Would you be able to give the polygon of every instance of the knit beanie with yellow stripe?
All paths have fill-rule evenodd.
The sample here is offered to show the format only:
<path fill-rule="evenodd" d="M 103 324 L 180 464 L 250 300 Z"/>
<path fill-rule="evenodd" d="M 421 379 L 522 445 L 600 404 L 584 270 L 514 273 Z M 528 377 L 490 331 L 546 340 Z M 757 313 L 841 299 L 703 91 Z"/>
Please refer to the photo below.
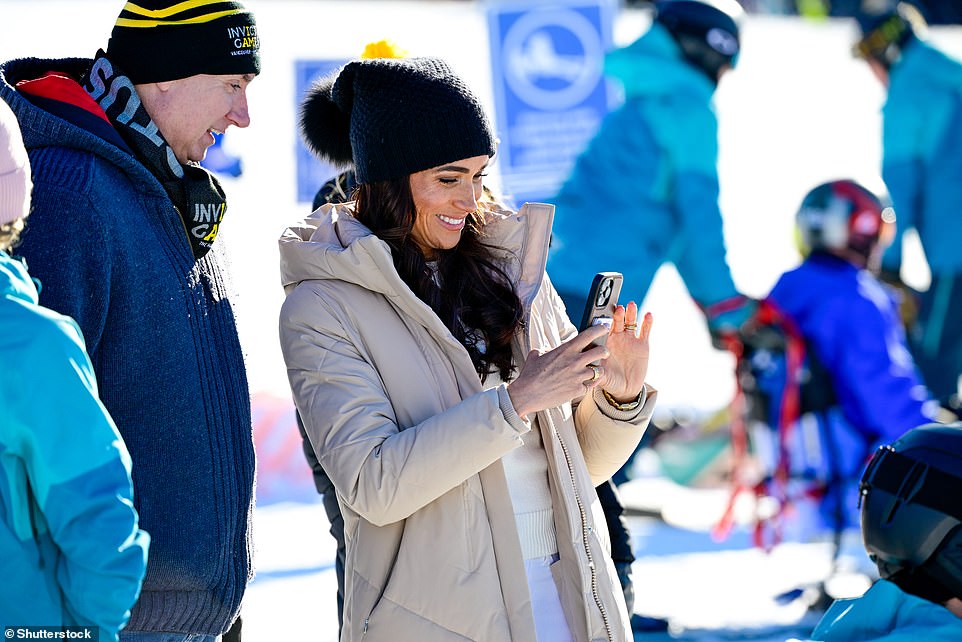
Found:
<path fill-rule="evenodd" d="M 258 74 L 260 70 L 258 35 L 253 15 L 239 2 L 211 0 L 137 0 L 126 3 L 113 28 L 106 52 L 107 58 L 118 65 L 134 84 L 170 81 L 200 74 L 221 75 Z"/>

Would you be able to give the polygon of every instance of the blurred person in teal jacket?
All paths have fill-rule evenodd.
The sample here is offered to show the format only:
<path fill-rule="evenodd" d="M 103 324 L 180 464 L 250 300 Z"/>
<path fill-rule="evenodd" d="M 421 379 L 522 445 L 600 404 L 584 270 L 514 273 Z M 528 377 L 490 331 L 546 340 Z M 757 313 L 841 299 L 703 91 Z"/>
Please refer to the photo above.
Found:
<path fill-rule="evenodd" d="M 607 116 L 553 201 L 558 209 L 549 270 L 572 316 L 580 315 L 589 284 L 597 270 L 614 270 L 624 273 L 624 292 L 633 300 L 643 300 L 659 267 L 666 262 L 673 262 L 695 302 L 705 314 L 714 345 L 720 348 L 751 314 L 754 304 L 736 290 L 727 261 L 719 199 L 717 121 L 712 100 L 719 79 L 736 64 L 740 49 L 739 26 L 743 12 L 735 0 L 663 0 L 655 4 L 652 27 L 630 46 L 610 52 L 605 61 L 605 74 L 623 84 L 625 103 Z"/>
<path fill-rule="evenodd" d="M 594 273 L 610 269 L 624 273 L 623 298 L 643 301 L 658 269 L 665 262 L 673 262 L 698 306 L 705 313 L 714 345 L 721 349 L 751 315 L 754 303 L 737 292 L 726 260 L 717 174 L 717 120 L 711 100 L 720 77 L 736 64 L 739 51 L 739 23 L 744 12 L 734 0 L 664 0 L 656 4 L 651 28 L 631 45 L 607 54 L 603 72 L 623 85 L 625 104 L 608 114 L 553 200 L 557 208 L 548 269 L 571 318 L 578 323 Z M 628 603 L 633 603 L 632 554 L 627 527 L 620 518 L 622 508 L 614 485 L 626 481 L 631 460 L 612 479 L 596 488 L 605 503 L 613 545 L 612 553 Z"/>
<path fill-rule="evenodd" d="M 38 305 L 38 288 L 21 260 L 11 256 L 30 208 L 30 168 L 17 121 L 7 104 L 0 99 L 0 364 L 0 532 L 0 629 L 25 626 L 61 627 L 72 626 L 96 627 L 99 640 L 116 640 L 140 591 L 145 571 L 149 536 L 138 528 L 138 515 L 132 503 L 131 464 L 129 454 L 113 422 L 98 398 L 96 381 L 81 332 L 73 320 Z"/>
<path fill-rule="evenodd" d="M 882 260 L 882 278 L 901 286 L 903 234 L 912 228 L 917 232 L 931 275 L 930 287 L 919 296 L 917 318 L 909 334 L 914 355 L 927 386 L 943 406 L 958 412 L 958 379 L 962 371 L 962 325 L 952 321 L 962 315 L 962 255 L 957 246 L 962 234 L 962 63 L 946 55 L 925 38 L 925 20 L 911 4 L 898 3 L 895 7 L 875 13 L 866 11 L 856 16 L 862 36 L 855 46 L 855 54 L 863 58 L 888 92 L 882 111 L 883 131 L 882 175 L 898 215 L 894 240 Z"/>
<path fill-rule="evenodd" d="M 863 596 L 835 601 L 812 632 L 811 639 L 818 642 L 945 642 L 962 640 L 962 505 L 959 501 L 962 489 L 962 423 L 947 424 L 925 424 L 907 431 L 893 443 L 880 448 L 866 467 L 860 483 L 861 527 L 865 549 L 877 566 L 881 578 Z"/>

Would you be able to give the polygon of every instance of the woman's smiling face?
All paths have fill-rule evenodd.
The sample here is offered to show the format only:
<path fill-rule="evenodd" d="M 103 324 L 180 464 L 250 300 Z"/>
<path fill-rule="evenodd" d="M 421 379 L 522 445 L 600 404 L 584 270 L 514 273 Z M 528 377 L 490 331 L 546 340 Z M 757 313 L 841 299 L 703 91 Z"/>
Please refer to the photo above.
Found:
<path fill-rule="evenodd" d="M 482 180 L 490 158 L 486 154 L 449 163 L 410 175 L 410 187 L 415 207 L 415 220 L 411 234 L 413 239 L 427 259 L 435 259 L 437 250 L 451 249 L 459 243 L 468 215 L 478 210 L 478 201 L 482 194 Z"/>

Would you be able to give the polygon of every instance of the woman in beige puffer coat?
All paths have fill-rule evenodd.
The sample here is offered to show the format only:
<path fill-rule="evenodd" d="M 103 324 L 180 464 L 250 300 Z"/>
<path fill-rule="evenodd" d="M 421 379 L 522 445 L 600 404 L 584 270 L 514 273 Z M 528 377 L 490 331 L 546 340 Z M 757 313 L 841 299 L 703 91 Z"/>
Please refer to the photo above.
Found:
<path fill-rule="evenodd" d="M 635 304 L 618 308 L 611 330 L 592 328 L 578 335 L 544 271 L 553 207 L 529 203 L 517 213 L 479 204 L 482 177 L 495 145 L 478 101 L 442 61 L 431 59 L 354 61 L 313 91 L 302 113 L 306 136 L 315 150 L 336 161 L 347 146 L 360 186 L 355 203 L 325 206 L 281 237 L 281 270 L 287 298 L 281 312 L 281 342 L 295 401 L 318 459 L 334 483 L 345 520 L 346 555 L 343 640 L 625 641 L 631 639 L 623 595 L 608 554 L 607 529 L 593 486 L 611 476 L 635 448 L 650 418 L 657 393 L 645 384 L 650 316 L 640 321 Z M 590 344 L 607 333 L 607 348 Z"/>

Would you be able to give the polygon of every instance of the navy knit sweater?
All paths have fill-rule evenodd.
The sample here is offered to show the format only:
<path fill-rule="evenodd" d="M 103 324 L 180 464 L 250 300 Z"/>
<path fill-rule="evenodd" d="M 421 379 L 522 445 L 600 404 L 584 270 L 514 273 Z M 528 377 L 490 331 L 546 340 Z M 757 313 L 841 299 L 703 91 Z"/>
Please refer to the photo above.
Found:
<path fill-rule="evenodd" d="M 31 274 L 42 281 L 41 304 L 74 318 L 82 330 L 94 368 L 102 400 L 119 428 L 132 458 L 135 504 L 143 527 L 152 537 L 146 579 L 126 630 L 221 634 L 236 617 L 250 573 L 250 529 L 254 481 L 254 456 L 248 386 L 218 243 L 202 260 L 194 260 L 180 217 L 159 183 L 119 141 L 93 133 L 98 127 L 67 112 L 57 117 L 27 100 L 13 85 L 49 70 L 62 70 L 77 78 L 91 61 L 23 59 L 0 65 L 0 95 L 11 107 L 20 121 L 33 172 L 33 210 L 19 251 L 28 259 Z"/>

